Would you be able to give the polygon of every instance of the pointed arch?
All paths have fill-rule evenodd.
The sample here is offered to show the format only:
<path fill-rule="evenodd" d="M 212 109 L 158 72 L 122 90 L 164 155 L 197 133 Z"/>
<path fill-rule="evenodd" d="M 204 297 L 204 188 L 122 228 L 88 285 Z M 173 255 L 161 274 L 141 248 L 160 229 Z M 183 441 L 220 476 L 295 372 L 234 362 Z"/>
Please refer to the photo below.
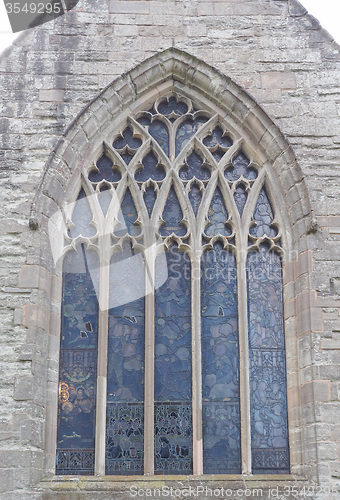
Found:
<path fill-rule="evenodd" d="M 228 78 L 206 64 L 190 55 L 176 49 L 170 49 L 147 60 L 108 86 L 75 120 L 58 144 L 49 161 L 32 209 L 31 218 L 46 229 L 46 216 L 50 217 L 57 209 L 74 200 L 74 193 L 79 190 L 79 178 L 86 179 L 91 169 L 97 174 L 113 168 L 111 180 L 94 177 L 98 184 L 91 190 L 100 189 L 102 181 L 111 183 L 110 191 L 122 199 L 128 188 L 139 212 L 143 208 L 145 218 L 148 211 L 144 204 L 142 191 L 137 191 L 132 173 L 138 170 L 146 155 L 152 151 L 164 169 L 167 178 L 180 189 L 182 180 L 190 191 L 190 179 L 180 179 L 181 168 L 193 152 L 204 157 L 208 165 L 215 165 L 208 180 L 197 177 L 193 182 L 201 182 L 202 196 L 196 217 L 202 221 L 216 189 L 222 189 L 221 196 L 231 219 L 231 235 L 216 234 L 210 240 L 198 241 L 202 232 L 196 228 L 194 232 L 198 244 L 208 250 L 230 238 L 226 245 L 236 256 L 234 234 L 241 234 L 245 245 L 256 202 L 255 192 L 265 185 L 282 235 L 285 263 L 289 262 L 293 253 L 314 221 L 302 175 L 291 148 L 277 127 L 260 107 L 247 93 Z M 144 188 L 154 187 L 158 194 L 149 214 L 156 225 L 160 209 L 160 198 L 162 179 L 140 179 Z M 170 131 L 167 137 L 157 134 L 156 127 L 149 128 L 156 121 L 148 111 L 155 102 L 166 115 L 163 121 Z M 176 151 L 176 136 L 172 128 L 173 120 L 188 112 L 192 113 L 187 131 L 183 126 L 179 129 L 185 137 Z M 235 191 L 241 185 L 250 192 L 245 203 L 241 218 L 235 203 Z M 196 373 L 202 354 L 194 345 L 192 370 Z M 197 297 L 197 281 L 194 276 L 197 263 L 192 260 L 192 297 Z M 200 329 L 201 325 L 197 309 L 192 308 L 193 328 Z M 226 173 L 232 168 L 242 171 L 238 177 L 228 179 Z M 194 398 L 200 393 L 202 381 L 194 374 L 196 386 Z M 195 413 L 192 432 L 198 434 L 200 423 Z M 185 253 L 187 243 L 176 239 L 179 251 Z M 244 287 L 239 281 L 236 294 L 247 296 Z M 193 454 L 199 457 L 203 452 L 195 442 Z M 106 216 L 115 215 L 113 201 L 108 209 Z M 183 201 L 188 195 L 184 190 L 176 195 Z M 251 445 L 242 437 L 242 449 L 247 449 Z M 247 331 L 246 321 L 240 321 L 240 330 Z M 205 190 L 204 181 L 214 187 L 208 197 L 209 187 Z M 241 375 L 240 392 L 244 391 L 245 382 Z M 145 146 L 144 153 L 139 153 L 140 141 Z M 250 420 L 244 423 L 250 436 Z M 46 264 L 53 271 L 52 257 Z M 249 466 L 243 464 L 243 471 L 250 473 Z M 244 304 L 239 314 L 246 317 Z M 204 472 L 196 465 L 195 474 Z M 196 103 L 197 109 L 190 109 L 191 102 Z M 244 402 L 243 413 L 250 410 Z M 293 365 L 290 372 L 297 372 L 297 366 Z M 195 400 L 194 409 L 199 408 L 199 401 Z M 51 358 L 56 362 L 56 354 L 51 352 Z M 55 421 L 51 408 L 50 421 Z M 170 239 L 166 244 L 170 246 L 174 241 Z M 105 428 L 105 418 L 100 422 Z M 53 442 L 48 445 L 53 451 Z"/>

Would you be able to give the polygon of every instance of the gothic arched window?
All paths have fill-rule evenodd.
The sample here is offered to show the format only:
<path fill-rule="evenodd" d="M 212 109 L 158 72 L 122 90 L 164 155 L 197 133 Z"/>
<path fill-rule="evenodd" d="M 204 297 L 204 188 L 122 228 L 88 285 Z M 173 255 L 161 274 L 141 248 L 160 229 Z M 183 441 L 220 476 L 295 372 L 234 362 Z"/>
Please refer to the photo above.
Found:
<path fill-rule="evenodd" d="M 207 103 L 195 102 L 186 95 L 173 91 L 131 114 L 108 143 L 104 142 L 92 164 L 84 166 L 75 202 L 65 208 L 64 249 L 56 474 L 242 474 L 289 473 L 289 461 L 281 257 L 283 237 L 275 217 L 266 170 L 231 124 Z"/>

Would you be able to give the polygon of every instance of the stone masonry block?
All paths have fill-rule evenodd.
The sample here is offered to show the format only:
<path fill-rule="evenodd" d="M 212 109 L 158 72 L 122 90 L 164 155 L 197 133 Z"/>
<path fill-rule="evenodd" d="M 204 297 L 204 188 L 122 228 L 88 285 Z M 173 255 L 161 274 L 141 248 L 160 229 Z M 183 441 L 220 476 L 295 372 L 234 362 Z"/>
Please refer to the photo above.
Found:
<path fill-rule="evenodd" d="M 312 308 L 305 309 L 299 312 L 297 316 L 298 332 L 299 335 L 304 335 L 307 333 L 313 332 L 319 331 L 317 332 L 323 331 L 323 324 L 322 320 L 321 309 L 316 307 Z"/>
<path fill-rule="evenodd" d="M 322 402 L 326 402 L 330 401 L 330 382 L 322 380 L 314 381 L 304 384 L 301 388 L 301 400 L 302 404 L 306 404 L 315 401 Z"/>
<path fill-rule="evenodd" d="M 272 89 L 282 89 L 280 90 L 289 89 L 293 89 L 297 88 L 296 78 L 294 73 L 276 72 L 273 71 L 269 72 L 265 72 L 261 74 L 261 84 L 263 88 Z"/>
<path fill-rule="evenodd" d="M 309 292 L 302 293 L 297 296 L 297 311 L 299 312 L 305 309 L 307 309 L 311 307 L 316 305 L 316 292 L 314 291 L 307 291 Z"/>
<path fill-rule="evenodd" d="M 14 396 L 13 396 L 16 401 L 23 401 L 30 400 L 34 398 L 33 382 L 33 376 L 16 376 L 14 380 Z"/>
<path fill-rule="evenodd" d="M 313 270 L 313 262 L 312 253 L 310 250 L 299 255 L 296 266 L 296 276 L 298 277 L 305 273 L 311 273 Z"/>
<path fill-rule="evenodd" d="M 111 14 L 120 13 L 125 14 L 123 13 L 134 14 L 149 14 L 150 8 L 150 2 L 141 0 L 142 1 L 130 0 L 110 0 L 109 10 Z"/>
<path fill-rule="evenodd" d="M 48 328 L 48 311 L 36 305 L 30 304 L 26 304 L 24 307 L 24 317 L 23 322 L 24 326 L 29 327 L 34 326 L 39 327 L 45 330 L 49 329 Z"/>
<path fill-rule="evenodd" d="M 64 100 L 64 90 L 57 89 L 53 89 L 45 90 L 41 89 L 40 91 L 39 89 L 39 99 L 40 101 L 53 102 L 63 102 Z"/>
<path fill-rule="evenodd" d="M 283 268 L 283 284 L 286 285 L 286 284 L 295 280 L 295 262 L 293 261 L 285 264 Z"/>

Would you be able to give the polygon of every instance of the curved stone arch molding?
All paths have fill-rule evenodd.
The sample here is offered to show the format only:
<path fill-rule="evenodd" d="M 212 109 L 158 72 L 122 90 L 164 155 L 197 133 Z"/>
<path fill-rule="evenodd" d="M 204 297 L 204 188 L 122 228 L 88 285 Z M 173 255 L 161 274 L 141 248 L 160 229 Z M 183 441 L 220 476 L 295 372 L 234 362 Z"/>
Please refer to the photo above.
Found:
<path fill-rule="evenodd" d="M 182 51 L 173 48 L 157 54 L 116 80 L 85 108 L 70 126 L 52 153 L 32 207 L 31 218 L 36 220 L 45 231 L 48 218 L 59 208 L 68 202 L 74 201 L 79 190 L 81 173 L 86 173 L 92 163 L 102 155 L 104 143 L 112 144 L 114 137 L 124 124 L 128 124 L 128 117 L 152 104 L 157 98 L 176 90 L 219 116 L 232 135 L 242 138 L 242 149 L 249 158 L 259 165 L 266 182 L 267 192 L 283 234 L 287 235 L 284 245 L 289 252 L 299 248 L 298 239 L 305 236 L 314 219 L 301 170 L 290 146 L 278 128 L 256 102 L 240 87 L 230 79 L 200 60 Z M 294 316 L 286 332 L 293 352 L 286 360 L 290 387 L 299 391 L 298 370 L 296 359 L 296 321 Z M 60 325 L 59 312 L 61 290 L 56 293 L 56 301 L 50 314 L 55 321 L 50 330 L 49 356 L 54 364 L 58 362 Z M 46 454 L 46 469 L 52 473 L 54 466 L 55 428 L 52 424 L 48 430 L 45 448 Z M 47 421 L 55 422 L 56 415 L 55 402 L 56 372 L 50 383 L 49 396 L 54 403 L 48 411 Z M 291 435 L 299 435 L 300 429 L 299 417 L 295 412 L 288 393 L 288 404 L 294 414 L 290 422 Z M 51 256 L 45 251 L 44 259 L 38 250 L 35 259 L 54 274 Z M 48 236 L 41 231 L 41 249 L 49 248 Z M 292 300 L 294 292 L 289 289 L 285 294 L 285 301 Z M 293 447 L 295 455 L 299 455 L 301 451 L 298 445 Z M 303 463 L 299 458 L 293 458 L 292 464 Z M 156 208 L 152 219 L 159 213 Z"/>
<path fill-rule="evenodd" d="M 214 105 L 213 113 L 218 113 L 232 134 L 243 137 L 245 153 L 250 152 L 257 163 L 267 168 L 273 200 L 286 200 L 285 206 L 280 206 L 282 228 L 287 235 L 290 231 L 284 229 L 293 228 L 298 221 L 305 220 L 298 231 L 294 231 L 296 238 L 306 233 L 313 224 L 313 215 L 302 173 L 292 149 L 282 133 L 265 112 L 244 90 L 230 79 L 199 59 L 181 50 L 171 48 L 155 55 L 145 61 L 113 82 L 90 103 L 68 128 L 51 155 L 31 209 L 31 219 L 39 224 L 46 202 L 57 208 L 64 202 L 73 201 L 74 189 L 81 168 L 88 164 L 88 159 L 99 155 L 104 141 L 112 143 L 114 131 L 121 129 L 121 123 L 128 123 L 128 115 L 135 113 L 151 104 L 159 97 L 171 91 L 177 91 L 193 99 L 209 110 Z M 288 242 L 291 251 L 294 242 Z"/>

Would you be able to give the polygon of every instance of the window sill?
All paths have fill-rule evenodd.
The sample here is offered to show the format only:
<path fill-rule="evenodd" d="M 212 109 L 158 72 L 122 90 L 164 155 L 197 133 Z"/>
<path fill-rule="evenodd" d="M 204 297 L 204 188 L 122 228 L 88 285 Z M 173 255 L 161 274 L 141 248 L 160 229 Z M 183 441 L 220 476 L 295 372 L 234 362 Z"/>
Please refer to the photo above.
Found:
<path fill-rule="evenodd" d="M 176 475 L 124 476 L 55 476 L 41 480 L 37 486 L 47 492 L 61 493 L 67 491 L 71 493 L 102 492 L 120 493 L 120 497 L 126 495 L 127 498 L 158 497 L 160 495 L 137 493 L 137 490 L 161 490 L 166 487 L 169 495 L 163 494 L 162 496 L 171 498 L 170 489 L 179 490 L 185 490 L 199 486 L 212 489 L 228 489 L 232 491 L 243 490 L 255 488 L 262 489 L 265 494 L 270 489 L 278 487 L 283 492 L 285 487 L 290 490 L 293 486 L 299 490 L 308 484 L 305 478 L 288 474 L 283 475 L 212 475 L 190 476 Z M 187 496 L 207 498 L 206 490 L 198 492 L 202 494 L 176 494 L 180 498 Z M 135 494 L 130 493 L 132 487 Z M 286 499 L 291 498 L 287 494 Z M 215 497 L 212 493 L 211 498 Z M 67 497 L 71 500 L 72 496 Z"/>

